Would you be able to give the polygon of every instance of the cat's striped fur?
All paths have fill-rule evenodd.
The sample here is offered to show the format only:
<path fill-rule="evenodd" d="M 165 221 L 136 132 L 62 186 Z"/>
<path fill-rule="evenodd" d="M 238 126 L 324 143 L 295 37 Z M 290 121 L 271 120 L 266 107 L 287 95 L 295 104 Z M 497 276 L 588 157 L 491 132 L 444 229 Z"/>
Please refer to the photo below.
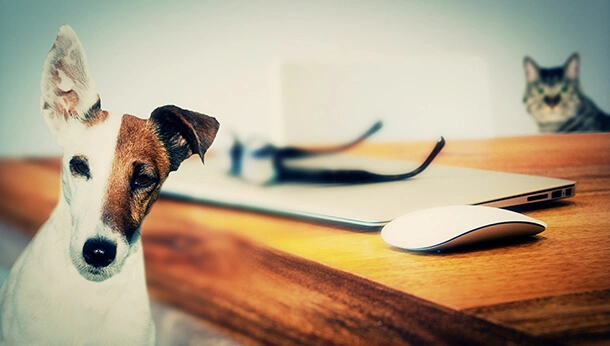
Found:
<path fill-rule="evenodd" d="M 579 79 L 579 55 L 575 52 L 562 67 L 546 68 L 541 68 L 530 57 L 525 57 L 524 64 L 527 84 L 523 101 L 527 110 L 537 122 L 540 132 L 547 133 L 580 132 L 589 132 L 610 131 L 610 116 L 599 109 L 594 102 L 584 95 L 581 89 Z"/>

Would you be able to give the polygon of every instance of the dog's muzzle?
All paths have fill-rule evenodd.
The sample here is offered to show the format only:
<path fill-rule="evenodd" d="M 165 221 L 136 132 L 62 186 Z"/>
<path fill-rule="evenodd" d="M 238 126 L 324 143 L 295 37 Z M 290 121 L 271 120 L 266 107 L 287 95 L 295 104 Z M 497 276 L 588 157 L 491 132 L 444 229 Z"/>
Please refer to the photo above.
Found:
<path fill-rule="evenodd" d="M 108 240 L 101 238 L 93 238 L 86 241 L 83 247 L 83 257 L 87 264 L 97 268 L 106 267 L 111 264 L 114 260 L 116 256 L 116 252 L 117 248 L 116 244 Z"/>

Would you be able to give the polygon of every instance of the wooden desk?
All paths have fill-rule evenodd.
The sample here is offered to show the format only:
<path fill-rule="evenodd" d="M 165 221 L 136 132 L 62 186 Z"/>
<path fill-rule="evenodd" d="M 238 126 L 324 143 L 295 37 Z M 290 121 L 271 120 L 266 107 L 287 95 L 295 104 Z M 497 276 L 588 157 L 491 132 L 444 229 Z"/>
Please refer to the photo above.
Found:
<path fill-rule="evenodd" d="M 439 163 L 565 178 L 577 181 L 577 195 L 565 201 L 523 209 L 524 213 L 547 222 L 548 229 L 529 241 L 459 253 L 423 255 L 399 251 L 386 245 L 377 233 L 360 232 L 354 229 L 163 199 L 154 206 L 143 227 L 143 234 L 149 289 L 154 298 L 181 308 L 208 321 L 238 341 L 248 344 L 491 344 L 506 343 L 529 344 L 552 343 L 582 344 L 610 342 L 610 134 L 542 136 L 460 141 L 450 141 L 437 161 Z M 0 218 L 32 235 L 48 216 L 56 202 L 59 190 L 59 168 L 57 160 L 21 160 L 5 159 L 0 161 Z M 401 144 L 369 144 L 357 150 L 361 154 L 420 160 L 432 143 Z"/>

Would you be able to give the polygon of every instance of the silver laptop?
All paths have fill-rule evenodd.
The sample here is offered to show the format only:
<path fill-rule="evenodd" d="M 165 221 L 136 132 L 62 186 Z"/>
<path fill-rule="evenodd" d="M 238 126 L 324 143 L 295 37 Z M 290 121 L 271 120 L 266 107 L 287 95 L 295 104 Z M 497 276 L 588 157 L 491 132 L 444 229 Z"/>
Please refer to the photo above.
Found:
<path fill-rule="evenodd" d="M 448 205 L 484 205 L 500 207 L 507 207 L 571 197 L 575 194 L 575 182 L 568 180 L 432 164 L 421 174 L 411 179 L 393 182 L 355 185 L 324 185 L 288 183 L 265 186 L 250 183 L 229 175 L 218 160 L 213 157 L 207 159 L 204 167 L 198 157 L 193 157 L 183 163 L 178 171 L 172 173 L 162 188 L 162 195 L 229 207 L 344 224 L 365 228 L 378 229 L 399 216 L 418 209 Z M 317 167 L 343 169 L 362 169 L 385 174 L 401 173 L 417 167 L 418 163 L 406 161 L 366 157 L 347 154 L 338 154 L 293 161 L 291 165 L 306 167 Z"/>

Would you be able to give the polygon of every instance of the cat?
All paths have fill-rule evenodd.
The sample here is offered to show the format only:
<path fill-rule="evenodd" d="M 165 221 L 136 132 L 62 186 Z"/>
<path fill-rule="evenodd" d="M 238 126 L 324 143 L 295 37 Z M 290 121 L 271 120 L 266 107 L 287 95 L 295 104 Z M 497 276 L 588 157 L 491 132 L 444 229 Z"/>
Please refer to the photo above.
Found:
<path fill-rule="evenodd" d="M 539 67 L 531 57 L 524 57 L 524 65 L 526 80 L 526 89 L 523 101 L 527 110 L 533 117 L 538 125 L 540 132 L 545 133 L 590 132 L 610 131 L 610 115 L 603 112 L 587 97 L 583 93 L 580 87 L 579 76 L 579 54 L 574 52 L 563 66 L 550 68 Z"/>

